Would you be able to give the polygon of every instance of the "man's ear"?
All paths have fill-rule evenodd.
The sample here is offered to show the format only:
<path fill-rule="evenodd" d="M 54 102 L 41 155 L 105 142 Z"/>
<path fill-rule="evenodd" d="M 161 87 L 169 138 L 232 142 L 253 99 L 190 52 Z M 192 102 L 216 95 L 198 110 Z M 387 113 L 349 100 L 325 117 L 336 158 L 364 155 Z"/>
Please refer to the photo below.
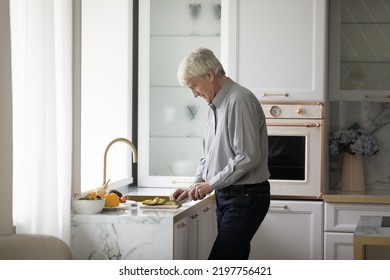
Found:
<path fill-rule="evenodd" d="M 215 76 L 214 72 L 210 69 L 208 69 L 207 72 L 207 76 L 211 82 L 214 81 L 215 77 Z"/>

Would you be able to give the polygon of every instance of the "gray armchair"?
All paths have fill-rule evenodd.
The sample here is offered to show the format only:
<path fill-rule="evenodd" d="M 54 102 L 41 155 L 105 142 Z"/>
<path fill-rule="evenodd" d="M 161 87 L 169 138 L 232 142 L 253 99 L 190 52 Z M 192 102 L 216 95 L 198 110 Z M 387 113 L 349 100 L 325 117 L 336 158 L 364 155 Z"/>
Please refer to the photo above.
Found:
<path fill-rule="evenodd" d="M 0 236 L 0 260 L 72 260 L 72 255 L 69 246 L 63 241 L 55 237 L 43 235 L 15 234 L 13 235 Z"/>

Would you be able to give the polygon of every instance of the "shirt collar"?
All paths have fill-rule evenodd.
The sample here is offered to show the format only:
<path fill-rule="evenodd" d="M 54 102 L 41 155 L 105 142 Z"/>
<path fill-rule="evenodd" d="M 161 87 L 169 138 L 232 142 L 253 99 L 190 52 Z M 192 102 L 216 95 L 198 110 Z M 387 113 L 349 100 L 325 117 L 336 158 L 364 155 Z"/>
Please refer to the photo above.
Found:
<path fill-rule="evenodd" d="M 223 86 L 218 92 L 212 101 L 209 105 L 214 105 L 217 109 L 221 105 L 224 99 L 233 83 L 233 81 L 229 78 L 228 78 Z"/>

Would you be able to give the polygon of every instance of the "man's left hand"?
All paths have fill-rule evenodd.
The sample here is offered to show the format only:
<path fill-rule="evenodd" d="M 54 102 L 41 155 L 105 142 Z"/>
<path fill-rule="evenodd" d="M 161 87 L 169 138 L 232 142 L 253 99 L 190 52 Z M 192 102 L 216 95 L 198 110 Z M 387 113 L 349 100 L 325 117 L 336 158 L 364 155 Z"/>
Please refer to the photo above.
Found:
<path fill-rule="evenodd" d="M 202 183 L 197 183 L 193 184 L 189 190 L 188 195 L 191 200 L 199 200 L 203 199 L 206 195 L 213 191 L 213 189 L 209 183 L 207 182 L 200 182 Z"/>

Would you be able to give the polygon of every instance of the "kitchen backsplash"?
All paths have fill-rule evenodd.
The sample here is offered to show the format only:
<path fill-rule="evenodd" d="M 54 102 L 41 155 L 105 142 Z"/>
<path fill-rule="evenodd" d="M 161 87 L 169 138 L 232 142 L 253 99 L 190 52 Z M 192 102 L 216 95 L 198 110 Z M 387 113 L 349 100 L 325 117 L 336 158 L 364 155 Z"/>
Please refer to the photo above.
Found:
<path fill-rule="evenodd" d="M 364 173 L 365 177 L 366 191 L 371 192 L 390 191 L 390 112 L 390 102 L 333 102 L 331 105 L 331 134 L 341 128 L 349 128 L 354 122 L 358 123 L 361 127 L 374 135 L 377 139 L 380 150 L 377 154 L 371 157 L 364 157 Z M 340 181 L 340 158 L 331 158 L 330 169 L 330 186 L 331 190 L 336 190 L 340 189 L 339 183 Z"/>

